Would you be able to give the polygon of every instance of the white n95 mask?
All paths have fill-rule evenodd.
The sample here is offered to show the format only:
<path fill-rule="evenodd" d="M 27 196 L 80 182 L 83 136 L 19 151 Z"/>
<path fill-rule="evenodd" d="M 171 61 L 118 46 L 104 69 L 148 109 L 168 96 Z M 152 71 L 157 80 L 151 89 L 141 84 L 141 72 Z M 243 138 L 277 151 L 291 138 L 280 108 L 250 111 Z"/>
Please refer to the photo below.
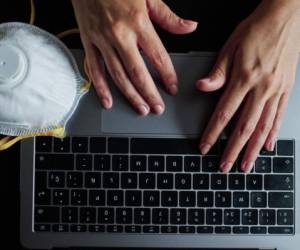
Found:
<path fill-rule="evenodd" d="M 0 150 L 6 149 L 18 140 L 29 137 L 38 136 L 47 136 L 64 137 L 66 124 L 75 110 L 81 97 L 88 91 L 90 84 L 81 75 L 72 54 L 60 40 L 51 34 L 32 25 L 21 23 L 4 23 L 0 25 L 0 134 L 8 136 L 0 140 Z"/>

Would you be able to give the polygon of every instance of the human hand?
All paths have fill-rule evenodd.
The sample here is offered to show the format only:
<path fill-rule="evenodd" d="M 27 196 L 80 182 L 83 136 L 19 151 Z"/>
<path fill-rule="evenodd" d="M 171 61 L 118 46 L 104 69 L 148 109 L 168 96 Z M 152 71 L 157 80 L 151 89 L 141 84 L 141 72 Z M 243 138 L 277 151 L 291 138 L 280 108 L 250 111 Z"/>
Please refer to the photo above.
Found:
<path fill-rule="evenodd" d="M 91 0 L 87 1 L 79 0 L 72 0 L 81 35 L 81 39 L 85 50 L 90 76 L 94 84 L 95 89 L 101 100 L 102 104 L 106 109 L 111 108 L 113 101 L 108 85 L 105 79 L 103 66 L 101 58 L 103 58 L 109 72 L 117 86 L 137 111 L 142 115 L 147 115 L 151 110 L 157 114 L 161 114 L 165 108 L 164 103 L 153 80 L 148 71 L 139 50 L 141 49 L 158 71 L 167 91 L 171 94 L 176 94 L 178 90 L 178 82 L 176 74 L 170 58 L 155 30 L 151 20 L 156 23 L 162 28 L 172 33 L 179 34 L 185 34 L 193 32 L 197 26 L 196 22 L 185 20 L 177 16 L 160 0 Z"/>
<path fill-rule="evenodd" d="M 283 116 L 294 81 L 300 47 L 300 17 L 299 12 L 300 4 L 298 0 L 287 1 L 283 0 L 264 0 L 254 12 L 238 26 L 221 51 L 214 67 L 207 78 L 198 81 L 197 86 L 199 90 L 207 92 L 217 90 L 225 86 L 224 92 L 201 138 L 200 147 L 202 154 L 206 154 L 214 144 L 225 127 L 235 114 L 239 110 L 237 123 L 229 139 L 221 160 L 220 169 L 224 172 L 229 172 L 243 147 L 247 144 L 241 163 L 241 169 L 245 172 L 250 172 L 263 145 L 269 151 L 273 150 Z"/>

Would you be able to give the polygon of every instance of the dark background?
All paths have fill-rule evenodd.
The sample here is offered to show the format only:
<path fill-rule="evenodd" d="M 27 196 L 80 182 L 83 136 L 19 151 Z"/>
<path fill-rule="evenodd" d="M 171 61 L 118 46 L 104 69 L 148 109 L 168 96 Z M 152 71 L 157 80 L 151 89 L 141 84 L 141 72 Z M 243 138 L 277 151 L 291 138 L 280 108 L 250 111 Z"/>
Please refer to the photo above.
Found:
<path fill-rule="evenodd" d="M 192 34 L 185 36 L 176 36 L 165 33 L 158 28 L 158 31 L 165 45 L 170 52 L 204 51 L 218 51 L 232 32 L 239 22 L 249 15 L 256 7 L 260 1 L 256 0 L 168 0 L 164 1 L 180 16 L 199 21 L 198 30 Z M 23 249 L 20 245 L 19 238 L 19 143 L 12 148 L 4 152 L 0 152 L 0 218 L 1 235 L 0 248 L 6 246 L 9 248 L 18 250 Z M 36 25 L 55 34 L 70 28 L 76 27 L 76 23 L 73 12 L 70 0 L 36 0 Z M 0 23 L 13 21 L 24 22 L 28 22 L 30 15 L 30 0 L 2 0 L 0 3 Z M 72 36 L 65 40 L 66 44 L 71 48 L 81 48 L 80 40 L 78 36 Z"/>

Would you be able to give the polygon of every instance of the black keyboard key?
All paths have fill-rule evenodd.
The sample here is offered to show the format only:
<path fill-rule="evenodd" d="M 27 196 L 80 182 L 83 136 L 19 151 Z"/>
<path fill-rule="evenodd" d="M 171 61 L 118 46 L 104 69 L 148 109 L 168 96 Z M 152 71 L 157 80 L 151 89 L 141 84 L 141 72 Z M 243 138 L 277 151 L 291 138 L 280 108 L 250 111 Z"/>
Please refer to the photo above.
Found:
<path fill-rule="evenodd" d="M 294 141 L 292 140 L 278 140 L 277 143 L 277 154 L 280 155 L 292 156 L 294 153 Z"/>
<path fill-rule="evenodd" d="M 134 211 L 134 223 L 137 224 L 150 224 L 150 208 L 135 208 Z M 154 210 L 156 209 L 153 209 L 153 213 L 154 215 Z M 154 216 L 153 218 L 155 218 Z"/>
<path fill-rule="evenodd" d="M 230 234 L 231 232 L 231 227 L 223 226 L 219 226 L 215 227 L 215 233 L 218 234 Z"/>
<path fill-rule="evenodd" d="M 196 228 L 193 226 L 179 226 L 179 233 L 184 234 L 194 234 L 196 232 Z"/>
<path fill-rule="evenodd" d="M 35 224 L 34 227 L 34 231 L 37 232 L 50 232 L 51 230 L 51 228 L 49 224 Z"/>
<path fill-rule="evenodd" d="M 247 190 L 262 190 L 262 175 L 250 174 L 246 176 L 246 186 Z"/>
<path fill-rule="evenodd" d="M 88 151 L 88 138 L 86 137 L 73 137 L 72 140 L 72 152 L 77 153 L 87 153 Z"/>
<path fill-rule="evenodd" d="M 131 141 L 131 153 L 142 154 L 199 154 L 198 143 L 198 139 L 186 139 L 162 138 L 133 138 Z"/>
<path fill-rule="evenodd" d="M 90 223 L 96 223 L 96 208 L 90 207 L 81 207 L 80 210 L 80 223 L 85 223 L 83 224 Z"/>
<path fill-rule="evenodd" d="M 123 206 L 124 196 L 124 191 L 122 190 L 108 190 L 107 193 L 107 205 L 110 206 Z"/>
<path fill-rule="evenodd" d="M 152 172 L 163 172 L 165 168 L 165 161 L 164 156 L 149 156 L 148 159 L 148 170 Z"/>
<path fill-rule="evenodd" d="M 168 224 L 169 222 L 169 209 L 161 208 L 154 208 L 152 211 L 152 224 Z"/>
<path fill-rule="evenodd" d="M 230 174 L 229 177 L 229 189 L 232 190 L 244 190 L 245 188 L 245 175 L 243 174 Z"/>
<path fill-rule="evenodd" d="M 103 225 L 89 225 L 88 227 L 88 231 L 94 233 L 105 232 L 105 226 Z"/>
<path fill-rule="evenodd" d="M 243 209 L 242 212 L 242 224 L 245 225 L 257 225 L 258 223 L 258 210 L 254 209 Z"/>
<path fill-rule="evenodd" d="M 132 155 L 130 158 L 130 170 L 133 171 L 146 171 L 146 156 L 142 156 Z"/>
<path fill-rule="evenodd" d="M 196 192 L 192 191 L 181 191 L 179 194 L 179 203 L 180 207 L 194 207 L 196 204 Z"/>
<path fill-rule="evenodd" d="M 128 171 L 129 169 L 129 159 L 127 155 L 113 155 L 112 158 L 112 170 L 115 171 Z"/>
<path fill-rule="evenodd" d="M 249 228 L 251 229 L 250 230 L 251 234 L 265 234 L 267 233 L 267 229 L 266 227 L 258 226 L 253 226 Z"/>
<path fill-rule="evenodd" d="M 231 192 L 215 192 L 215 206 L 218 207 L 230 207 L 231 205 Z"/>
<path fill-rule="evenodd" d="M 63 207 L 62 210 L 62 222 L 65 223 L 78 223 L 78 208 L 76 207 Z"/>
<path fill-rule="evenodd" d="M 249 232 L 249 227 L 241 226 L 234 226 L 232 229 L 233 233 L 236 234 L 248 234 Z"/>
<path fill-rule="evenodd" d="M 263 209 L 259 211 L 259 224 L 262 225 L 275 225 L 276 222 L 275 217 L 275 210 L 269 209 Z"/>
<path fill-rule="evenodd" d="M 194 174 L 193 177 L 193 189 L 205 190 L 209 189 L 209 175 L 207 174 Z"/>
<path fill-rule="evenodd" d="M 223 216 L 222 211 L 221 209 L 207 209 L 206 214 L 206 224 L 211 225 L 220 225 L 222 224 L 222 220 Z"/>
<path fill-rule="evenodd" d="M 183 169 L 183 158 L 180 156 L 167 156 L 166 159 L 166 170 L 170 172 L 181 172 Z"/>
<path fill-rule="evenodd" d="M 214 196 L 212 191 L 202 192 L 198 191 L 200 192 L 197 192 L 197 206 L 200 207 L 212 207 L 214 204 Z"/>
<path fill-rule="evenodd" d="M 249 193 L 247 192 L 233 192 L 233 206 L 236 207 L 249 207 Z"/>
<path fill-rule="evenodd" d="M 42 136 L 44 137 L 36 137 L 35 140 L 36 152 L 51 152 L 52 150 L 52 137 L 46 137 Z"/>
<path fill-rule="evenodd" d="M 54 139 L 54 152 L 62 153 L 66 153 L 70 152 L 70 139 L 71 138 L 67 137 L 63 139 L 55 138 Z"/>
<path fill-rule="evenodd" d="M 69 205 L 69 190 L 65 189 L 53 189 L 53 205 L 58 205 L 60 206 L 65 205 Z"/>
<path fill-rule="evenodd" d="M 137 187 L 137 174 L 135 173 L 122 173 L 121 176 L 121 188 L 124 189 L 136 189 Z"/>
<path fill-rule="evenodd" d="M 155 189 L 155 174 L 153 173 L 141 173 L 143 174 L 139 174 L 139 188 L 144 189 Z"/>
<path fill-rule="evenodd" d="M 197 225 L 205 224 L 204 223 L 204 209 L 188 209 L 188 224 Z"/>
<path fill-rule="evenodd" d="M 271 234 L 294 234 L 294 228 L 292 227 L 269 227 L 268 229 L 268 233 Z"/>
<path fill-rule="evenodd" d="M 197 229 L 197 233 L 202 234 L 212 234 L 213 232 L 213 227 L 211 226 L 198 226 Z"/>
<path fill-rule="evenodd" d="M 125 196 L 125 202 L 126 206 L 132 207 L 141 206 L 142 204 L 142 191 L 138 190 L 140 191 L 126 191 Z"/>
<path fill-rule="evenodd" d="M 184 159 L 184 171 L 187 172 L 196 172 L 196 173 L 200 172 L 200 162 L 201 164 L 200 157 L 198 156 L 185 156 Z"/>
<path fill-rule="evenodd" d="M 218 157 L 214 156 L 203 156 L 202 159 L 202 171 L 205 172 L 218 172 L 219 170 L 220 163 L 220 159 Z"/>
<path fill-rule="evenodd" d="M 35 222 L 38 223 L 56 223 L 60 221 L 60 214 L 59 207 L 54 207 L 44 206 L 42 207 L 35 207 Z"/>
<path fill-rule="evenodd" d="M 186 209 L 170 209 L 170 223 L 173 224 L 186 224 L 187 220 L 187 216 Z"/>
<path fill-rule="evenodd" d="M 189 174 L 176 174 L 175 177 L 175 188 L 178 189 L 191 189 L 191 175 Z"/>
<path fill-rule="evenodd" d="M 266 190 L 293 190 L 294 186 L 293 181 L 293 175 L 265 175 L 264 178 L 264 185 Z"/>
<path fill-rule="evenodd" d="M 50 187 L 59 188 L 63 188 L 65 185 L 65 173 L 63 172 L 49 172 L 48 181 L 49 188 Z"/>
<path fill-rule="evenodd" d="M 51 193 L 49 189 L 47 189 L 47 173 L 45 172 L 41 172 L 37 171 L 36 173 L 35 171 L 35 204 L 38 205 L 50 205 L 51 199 Z"/>
<path fill-rule="evenodd" d="M 177 207 L 178 205 L 178 192 L 176 191 L 165 191 L 161 192 L 161 205 L 164 207 Z"/>
<path fill-rule="evenodd" d="M 149 233 L 154 234 L 159 233 L 159 226 L 143 226 L 143 233 Z"/>
<path fill-rule="evenodd" d="M 78 225 L 72 225 L 70 226 L 71 232 L 75 232 L 79 233 L 83 232 L 87 232 L 87 227 L 86 225 L 82 225 L 76 224 Z"/>
<path fill-rule="evenodd" d="M 269 192 L 268 195 L 268 206 L 272 208 L 292 208 L 294 204 L 293 200 L 294 198 L 293 193 L 291 192 Z"/>
<path fill-rule="evenodd" d="M 143 198 L 144 206 L 149 207 L 156 207 L 160 205 L 160 195 L 159 191 L 144 191 Z"/>
<path fill-rule="evenodd" d="M 178 231 L 178 227 L 176 226 L 161 226 L 161 233 L 163 233 L 168 234 L 166 233 L 176 234 Z"/>
<path fill-rule="evenodd" d="M 109 138 L 108 141 L 108 152 L 111 153 L 128 153 L 129 151 L 129 139 L 127 138 Z"/>
<path fill-rule="evenodd" d="M 104 137 L 91 137 L 90 140 L 90 152 L 93 153 L 105 153 L 106 151 L 106 138 Z"/>
<path fill-rule="evenodd" d="M 223 174 L 212 174 L 211 177 L 211 188 L 216 190 L 220 190 L 227 189 L 227 175 Z"/>
<path fill-rule="evenodd" d="M 271 158 L 269 157 L 258 157 L 255 163 L 255 172 L 258 173 L 270 173 L 271 171 Z"/>
<path fill-rule="evenodd" d="M 251 195 L 251 207 L 253 207 L 262 208 L 267 207 L 267 193 L 265 192 L 252 192 Z"/>
<path fill-rule="evenodd" d="M 74 168 L 74 156 L 70 154 L 36 154 L 36 159 L 35 157 L 36 162 L 35 167 L 36 169 L 45 170 L 73 170 Z"/>
<path fill-rule="evenodd" d="M 55 224 L 53 225 L 52 226 L 52 231 L 55 232 L 69 232 L 69 225 L 65 224 Z"/>
<path fill-rule="evenodd" d="M 157 177 L 157 185 L 158 189 L 173 189 L 174 183 L 173 176 L 175 175 L 171 174 L 158 174 Z"/>
<path fill-rule="evenodd" d="M 111 160 L 110 155 L 95 155 L 94 158 L 94 170 L 99 171 L 108 171 L 110 170 Z"/>
<path fill-rule="evenodd" d="M 83 187 L 83 173 L 81 172 L 68 172 L 67 175 L 67 187 L 74 188 L 79 188 Z"/>
<path fill-rule="evenodd" d="M 277 210 L 277 224 L 280 225 L 293 225 L 294 223 L 294 219 L 293 210 L 289 210 L 287 209 L 285 210 Z"/>
<path fill-rule="evenodd" d="M 114 209 L 112 208 L 106 208 L 102 207 L 104 208 L 98 208 L 98 222 L 101 224 L 113 224 L 114 222 Z"/>
<path fill-rule="evenodd" d="M 75 206 L 83 206 L 87 205 L 87 190 L 78 190 L 74 189 L 76 190 L 71 190 L 71 204 Z"/>
<path fill-rule="evenodd" d="M 131 208 L 117 208 L 116 211 L 116 223 L 121 224 L 132 224 L 133 220 L 133 216 L 132 214 L 133 212 Z"/>
<path fill-rule="evenodd" d="M 137 225 L 132 225 L 128 226 L 125 226 L 125 232 L 128 233 L 141 233 L 142 229 L 142 227 Z"/>
<path fill-rule="evenodd" d="M 105 192 L 106 191 L 97 189 L 95 190 L 90 190 L 89 193 L 89 205 L 94 206 L 104 206 L 105 204 Z"/>
<path fill-rule="evenodd" d="M 100 173 L 92 172 L 86 172 L 85 175 L 85 187 L 88 188 L 100 188 L 101 186 L 101 175 Z"/>
<path fill-rule="evenodd" d="M 92 155 L 84 154 L 79 154 L 77 155 L 76 156 L 76 169 L 79 170 L 83 170 L 85 171 L 92 170 Z"/>
<path fill-rule="evenodd" d="M 224 212 L 224 224 L 227 225 L 240 225 L 240 210 L 236 209 L 225 209 Z"/>
<path fill-rule="evenodd" d="M 294 169 L 294 159 L 290 157 L 276 157 L 278 158 L 273 158 L 273 172 L 278 173 L 293 173 Z"/>
<path fill-rule="evenodd" d="M 276 154 L 276 148 L 275 146 L 273 151 L 266 150 L 265 148 L 262 148 L 259 154 L 262 155 L 266 156 L 264 155 L 271 156 Z"/>
<path fill-rule="evenodd" d="M 119 188 L 119 174 L 117 173 L 111 173 L 107 172 L 109 173 L 103 173 L 103 188 Z"/>
<path fill-rule="evenodd" d="M 107 228 L 107 232 L 112 233 L 122 233 L 123 231 L 123 226 L 119 225 L 108 225 Z"/>

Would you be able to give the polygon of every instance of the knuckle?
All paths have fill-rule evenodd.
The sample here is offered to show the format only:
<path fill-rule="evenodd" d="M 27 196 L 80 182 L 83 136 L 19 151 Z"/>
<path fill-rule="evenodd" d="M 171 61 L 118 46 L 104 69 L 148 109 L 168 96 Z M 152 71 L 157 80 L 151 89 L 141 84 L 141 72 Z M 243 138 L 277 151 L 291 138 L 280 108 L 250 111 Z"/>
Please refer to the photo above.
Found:
<path fill-rule="evenodd" d="M 259 133 L 261 134 L 265 134 L 269 133 L 269 132 L 272 128 L 272 126 L 268 123 L 262 123 L 259 127 Z"/>
<path fill-rule="evenodd" d="M 135 66 L 131 67 L 128 71 L 130 72 L 128 72 L 132 81 L 136 84 L 140 85 L 144 85 L 146 82 L 147 77 L 146 76 L 142 69 L 138 66 Z"/>
<path fill-rule="evenodd" d="M 245 137 L 251 135 L 253 132 L 255 128 L 254 124 L 252 123 L 254 122 L 248 121 L 246 123 L 245 121 L 239 129 L 239 136 Z"/>
<path fill-rule="evenodd" d="M 217 122 L 222 125 L 224 125 L 228 123 L 230 119 L 231 115 L 231 112 L 227 110 L 219 110 L 221 111 L 217 112 L 216 119 L 217 117 Z"/>
<path fill-rule="evenodd" d="M 125 78 L 123 72 L 119 69 L 115 68 L 111 70 L 111 74 L 115 82 L 119 85 L 125 82 Z"/>
<path fill-rule="evenodd" d="M 154 66 L 158 68 L 165 67 L 165 66 L 167 62 L 168 58 L 166 53 L 160 50 L 154 50 L 152 53 L 152 55 Z"/>
<path fill-rule="evenodd" d="M 122 21 L 115 21 L 111 24 L 111 28 L 110 31 L 113 38 L 117 40 L 123 39 L 125 34 L 126 34 L 125 32 L 124 25 Z"/>
<path fill-rule="evenodd" d="M 252 82 L 253 77 L 253 73 L 250 69 L 246 68 L 242 68 L 239 74 L 241 79 L 243 83 L 247 83 Z"/>
<path fill-rule="evenodd" d="M 147 19 L 144 13 L 140 11 L 133 11 L 131 14 L 133 22 L 134 22 L 134 24 L 138 30 L 142 30 L 142 31 L 146 28 L 148 24 Z"/>

